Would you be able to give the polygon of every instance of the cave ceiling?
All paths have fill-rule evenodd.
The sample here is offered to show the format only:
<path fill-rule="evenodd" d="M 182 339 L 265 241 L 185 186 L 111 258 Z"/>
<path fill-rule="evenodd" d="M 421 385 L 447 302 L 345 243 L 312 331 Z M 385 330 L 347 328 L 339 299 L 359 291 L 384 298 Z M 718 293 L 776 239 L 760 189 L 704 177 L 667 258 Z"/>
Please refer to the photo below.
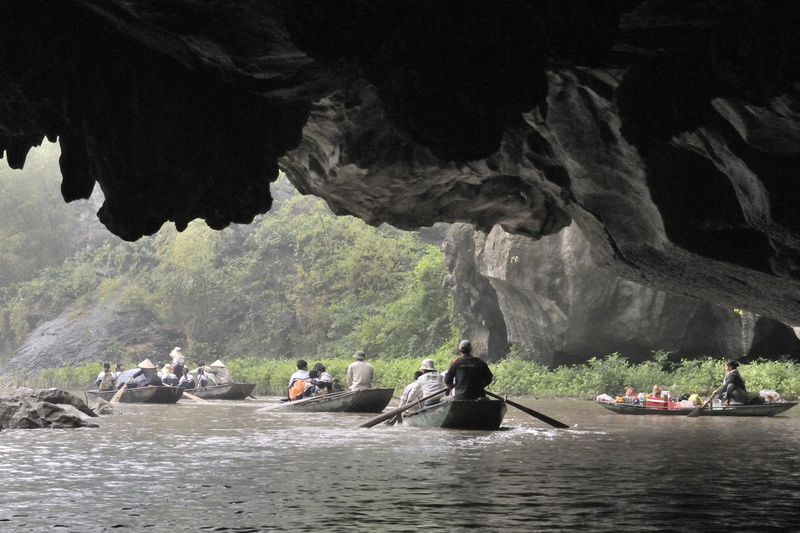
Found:
<path fill-rule="evenodd" d="M 576 223 L 589 240 L 595 262 L 630 280 L 750 311 L 791 324 L 800 324 L 800 217 L 796 206 L 800 191 L 800 3 L 790 0 L 769 1 L 448 1 L 306 0 L 219 2 L 192 0 L 28 0 L 2 2 L 0 9 L 0 153 L 11 168 L 22 168 L 29 150 L 47 139 L 61 144 L 62 195 L 66 201 L 89 197 L 98 185 L 106 200 L 97 215 L 110 231 L 128 241 L 152 234 L 168 221 L 181 230 L 196 218 L 219 230 L 232 223 L 248 223 L 271 208 L 270 184 L 283 169 L 299 191 L 324 198 L 336 213 L 411 230 L 441 222 L 465 222 L 486 233 L 495 226 L 536 240 Z"/>

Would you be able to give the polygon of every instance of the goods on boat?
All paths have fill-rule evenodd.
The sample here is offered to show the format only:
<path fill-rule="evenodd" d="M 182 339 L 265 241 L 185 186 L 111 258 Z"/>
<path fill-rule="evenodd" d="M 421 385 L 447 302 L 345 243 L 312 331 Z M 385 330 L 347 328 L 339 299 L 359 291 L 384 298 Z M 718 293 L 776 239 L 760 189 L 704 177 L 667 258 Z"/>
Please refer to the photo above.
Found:
<path fill-rule="evenodd" d="M 127 387 L 122 393 L 119 399 L 120 403 L 158 403 L 162 404 L 175 403 L 180 399 L 183 394 L 183 389 L 172 386 L 148 386 L 144 387 Z M 116 390 L 103 391 L 97 390 L 84 391 L 88 403 L 97 398 L 101 398 L 109 402 L 118 391 Z"/>
<path fill-rule="evenodd" d="M 283 410 L 297 412 L 345 412 L 368 413 L 381 413 L 391 400 L 394 390 L 390 388 L 376 389 L 355 390 L 324 394 L 300 400 L 283 402 L 279 407 Z"/>
<path fill-rule="evenodd" d="M 433 405 L 424 407 L 420 410 L 404 413 L 403 424 L 414 427 L 425 427 L 482 430 L 495 430 L 499 428 L 507 410 L 506 402 L 498 400 L 479 399 L 481 400 L 451 400 L 441 401 Z"/>
<path fill-rule="evenodd" d="M 222 385 L 210 385 L 206 387 L 198 387 L 194 389 L 187 389 L 186 391 L 201 399 L 212 400 L 241 400 L 246 398 L 251 395 L 255 387 L 255 384 L 237 383 Z"/>
<path fill-rule="evenodd" d="M 798 402 L 783 402 L 781 403 L 768 403 L 752 405 L 734 404 L 726 406 L 721 405 L 705 407 L 699 411 L 700 416 L 751 416 L 762 417 L 773 416 L 784 412 L 795 406 Z M 695 410 L 696 406 L 686 406 L 674 405 L 680 402 L 670 402 L 670 406 L 656 405 L 651 402 L 645 405 L 628 403 L 597 401 L 600 405 L 618 414 L 666 416 L 687 416 Z"/>

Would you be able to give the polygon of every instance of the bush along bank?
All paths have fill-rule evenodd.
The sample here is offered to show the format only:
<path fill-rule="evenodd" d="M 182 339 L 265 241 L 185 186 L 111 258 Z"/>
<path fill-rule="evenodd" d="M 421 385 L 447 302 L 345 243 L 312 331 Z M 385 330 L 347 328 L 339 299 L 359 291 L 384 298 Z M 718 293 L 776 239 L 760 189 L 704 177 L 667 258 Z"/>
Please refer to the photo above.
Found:
<path fill-rule="evenodd" d="M 539 364 L 510 357 L 489 365 L 495 377 L 489 389 L 498 394 L 542 398 L 594 399 L 598 394 L 623 395 L 626 386 L 638 392 L 649 392 L 656 383 L 675 394 L 696 393 L 704 396 L 722 384 L 725 360 L 709 358 L 668 363 L 664 355 L 657 355 L 655 360 L 633 365 L 621 355 L 615 353 L 603 358 L 594 358 L 583 364 L 549 368 Z M 296 359 L 237 358 L 224 361 L 237 382 L 256 383 L 256 396 L 284 396 L 290 375 L 296 370 Z M 777 391 L 787 400 L 800 399 L 800 364 L 788 361 L 757 361 L 742 363 L 739 368 L 749 391 L 755 392 L 764 389 Z M 12 376 L 12 385 L 39 388 L 54 387 L 71 390 L 91 389 L 102 367 L 100 363 L 91 363 L 81 366 L 50 369 L 34 374 L 23 371 Z M 408 383 L 424 358 L 403 358 L 387 359 L 377 357 L 368 359 L 375 369 L 374 387 L 393 388 L 398 395 Z M 309 368 L 321 361 L 332 376 L 346 382 L 346 369 L 353 359 L 339 357 L 319 360 L 308 359 Z M 452 359 L 440 354 L 433 356 L 438 371 L 444 371 Z M 138 363 L 128 362 L 127 369 Z"/>

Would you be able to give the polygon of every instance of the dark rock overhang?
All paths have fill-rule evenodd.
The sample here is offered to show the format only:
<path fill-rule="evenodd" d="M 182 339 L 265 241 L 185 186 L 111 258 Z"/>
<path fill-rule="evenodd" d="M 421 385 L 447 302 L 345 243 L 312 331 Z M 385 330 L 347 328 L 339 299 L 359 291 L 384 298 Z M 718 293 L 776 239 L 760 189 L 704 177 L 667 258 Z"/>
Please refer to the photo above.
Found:
<path fill-rule="evenodd" d="M 792 0 L 757 3 L 746 1 L 398 1 L 260 1 L 28 0 L 0 5 L 0 150 L 11 167 L 21 168 L 30 149 L 47 138 L 61 143 L 62 194 L 67 201 L 90 196 L 97 183 L 106 197 L 98 218 L 114 233 L 130 241 L 153 233 L 170 220 L 179 230 L 198 217 L 214 228 L 248 222 L 271 207 L 269 184 L 283 167 L 298 190 L 323 197 L 336 212 L 412 230 L 439 221 L 468 222 L 485 231 L 498 224 L 507 231 L 537 239 L 576 222 L 591 243 L 595 261 L 632 280 L 722 304 L 741 307 L 794 325 L 800 322 L 798 178 L 800 147 L 800 5 Z"/>

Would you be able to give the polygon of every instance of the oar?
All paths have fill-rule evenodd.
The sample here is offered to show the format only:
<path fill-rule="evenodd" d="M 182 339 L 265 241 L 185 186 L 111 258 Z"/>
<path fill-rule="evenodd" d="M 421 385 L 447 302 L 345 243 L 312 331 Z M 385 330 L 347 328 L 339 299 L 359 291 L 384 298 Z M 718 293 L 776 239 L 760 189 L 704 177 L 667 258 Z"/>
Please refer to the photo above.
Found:
<path fill-rule="evenodd" d="M 444 388 L 432 394 L 415 401 L 381 414 L 382 415 L 377 416 L 358 426 L 360 428 L 370 428 L 385 420 L 392 418 L 396 415 L 405 411 L 410 408 L 414 407 L 419 402 L 420 404 L 444 393 L 448 390 Z"/>
<path fill-rule="evenodd" d="M 289 407 L 296 405 L 302 404 L 313 400 L 328 399 L 338 398 L 346 395 L 354 393 L 358 391 L 340 391 L 342 392 L 333 393 L 325 395 L 319 396 L 314 396 L 309 398 L 301 399 L 303 400 L 288 401 L 275 405 L 267 406 L 261 410 L 272 410 L 280 408 Z"/>
<path fill-rule="evenodd" d="M 131 375 L 126 381 L 123 385 L 114 395 L 109 402 L 110 403 L 119 403 L 121 397 L 125 390 L 126 390 L 128 382 L 132 379 L 133 375 Z"/>
<path fill-rule="evenodd" d="M 685 416 L 690 417 L 697 417 L 701 415 L 701 411 L 711 402 L 714 396 L 714 394 L 712 394 L 703 404 L 699 406 L 694 409 L 687 415 Z"/>
<path fill-rule="evenodd" d="M 540 420 L 556 428 L 569 428 L 570 426 L 522 405 L 511 401 L 501 396 L 488 391 L 486 391 L 486 394 L 499 400 L 503 400 L 508 404 Z"/>
<path fill-rule="evenodd" d="M 188 393 L 184 390 L 183 394 L 182 395 L 188 398 L 197 402 L 204 403 L 208 403 L 208 400 L 199 397 L 193 394 Z"/>

